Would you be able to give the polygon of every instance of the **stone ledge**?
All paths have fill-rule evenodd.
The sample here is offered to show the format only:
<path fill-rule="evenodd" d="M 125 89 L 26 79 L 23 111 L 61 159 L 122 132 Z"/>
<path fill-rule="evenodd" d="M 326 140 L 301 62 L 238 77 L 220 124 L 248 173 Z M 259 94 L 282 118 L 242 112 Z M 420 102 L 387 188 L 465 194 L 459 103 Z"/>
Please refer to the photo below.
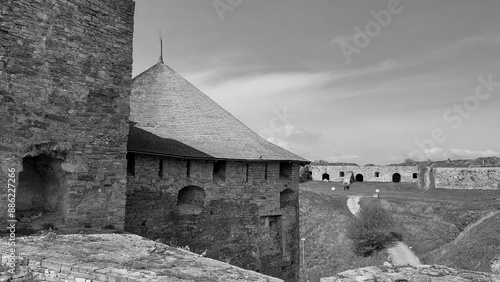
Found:
<path fill-rule="evenodd" d="M 384 266 L 378 267 L 374 266 L 345 271 L 331 277 L 321 278 L 320 282 L 374 282 L 379 281 L 394 282 L 398 281 L 405 282 L 411 281 L 428 282 L 438 280 L 441 282 L 455 282 L 459 281 L 464 282 L 496 282 L 500 281 L 500 275 L 467 270 L 453 269 L 445 266 L 435 265 L 421 265 L 419 266 Z"/>
<path fill-rule="evenodd" d="M 33 258 L 22 254 L 16 259 L 22 258 L 22 260 L 27 262 L 20 272 L 12 276 L 0 277 L 0 282 L 15 282 L 32 281 L 35 277 L 43 281 L 48 281 L 61 282 L 65 281 L 78 282 L 132 282 L 161 281 L 163 280 L 154 279 L 143 276 L 140 272 L 135 271 L 131 272 L 126 269 L 99 267 L 89 264 L 81 264 L 69 262 L 65 262 L 55 257 L 37 258 L 35 254 Z M 2 254 L 2 260 L 7 256 Z"/>

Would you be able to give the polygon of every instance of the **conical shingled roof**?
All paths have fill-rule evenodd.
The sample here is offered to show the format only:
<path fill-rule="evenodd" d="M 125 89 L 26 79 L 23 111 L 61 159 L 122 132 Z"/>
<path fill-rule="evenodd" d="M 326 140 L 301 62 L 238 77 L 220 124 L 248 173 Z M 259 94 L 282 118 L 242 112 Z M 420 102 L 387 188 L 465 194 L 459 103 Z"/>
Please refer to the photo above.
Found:
<path fill-rule="evenodd" d="M 132 95 L 130 99 L 131 109 L 130 119 L 133 124 L 129 136 L 128 151 L 137 152 L 179 157 L 208 159 L 259 160 L 289 161 L 307 163 L 308 161 L 284 149 L 265 140 L 216 103 L 177 73 L 160 61 L 155 65 L 133 79 Z"/>

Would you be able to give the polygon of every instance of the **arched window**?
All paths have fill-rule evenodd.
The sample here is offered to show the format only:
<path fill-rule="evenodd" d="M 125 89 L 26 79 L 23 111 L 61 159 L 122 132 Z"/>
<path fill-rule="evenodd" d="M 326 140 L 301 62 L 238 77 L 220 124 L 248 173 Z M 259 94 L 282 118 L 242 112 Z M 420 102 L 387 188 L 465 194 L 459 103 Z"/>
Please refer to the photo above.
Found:
<path fill-rule="evenodd" d="M 345 177 L 345 173 L 342 171 L 339 173 L 339 177 Z"/>
<path fill-rule="evenodd" d="M 380 177 L 380 172 L 375 172 L 375 177 Z"/>
<path fill-rule="evenodd" d="M 290 189 L 286 189 L 280 193 L 280 207 L 281 209 L 285 208 L 289 206 L 295 207 L 297 202 L 296 195 L 296 193 Z"/>
<path fill-rule="evenodd" d="M 417 173 L 413 173 L 413 179 L 417 179 L 418 178 L 418 174 Z"/>
<path fill-rule="evenodd" d="M 179 191 L 177 204 L 180 214 L 192 214 L 196 215 L 201 213 L 203 208 L 204 208 L 206 195 L 204 189 L 196 186 L 187 186 Z"/>

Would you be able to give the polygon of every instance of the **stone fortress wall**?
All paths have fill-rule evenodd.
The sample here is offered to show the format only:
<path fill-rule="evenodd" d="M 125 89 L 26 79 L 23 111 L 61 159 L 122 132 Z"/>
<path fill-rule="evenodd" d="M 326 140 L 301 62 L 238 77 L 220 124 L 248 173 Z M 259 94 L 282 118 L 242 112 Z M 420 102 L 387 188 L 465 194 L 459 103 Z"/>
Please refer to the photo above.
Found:
<path fill-rule="evenodd" d="M 50 214 L 68 224 L 76 226 L 90 225 L 94 227 L 113 225 L 118 228 L 123 228 L 125 214 L 126 162 L 129 108 L 129 98 L 131 90 L 133 20 L 135 3 L 131 0 L 48 0 L 42 1 L 20 0 L 5 0 L 0 7 L 0 181 L 5 188 L 0 189 L 0 228 L 4 229 L 8 212 L 7 201 L 8 194 L 7 183 L 16 184 L 16 213 L 27 218 Z M 8 172 L 15 168 L 15 175 L 11 178 Z"/>
<path fill-rule="evenodd" d="M 421 189 L 430 189 L 434 188 L 451 189 L 479 189 L 500 190 L 500 167 L 455 167 L 411 166 L 347 166 L 325 165 L 309 165 L 313 181 L 324 181 L 325 179 L 335 182 L 342 182 L 345 177 L 350 177 L 352 173 L 354 180 L 368 182 L 416 182 Z"/>
<path fill-rule="evenodd" d="M 471 167 L 467 168 L 443 167 L 427 167 L 422 169 L 423 176 L 419 184 L 422 189 L 442 188 L 445 189 L 477 189 L 500 190 L 500 167 Z"/>
<path fill-rule="evenodd" d="M 313 181 L 322 181 L 326 179 L 335 182 L 342 182 L 345 177 L 350 177 L 351 173 L 357 182 L 417 182 L 419 177 L 419 170 L 417 166 L 347 166 L 325 165 L 310 165 L 310 170 L 312 173 L 312 177 Z"/>
<path fill-rule="evenodd" d="M 192 160 L 154 156 L 136 153 L 128 159 L 134 158 L 134 167 L 129 165 L 125 230 L 154 240 L 159 239 L 171 246 L 189 246 L 192 252 L 200 253 L 206 251 L 208 257 L 290 281 L 298 281 L 299 266 L 298 189 L 299 163 L 260 162 Z"/>

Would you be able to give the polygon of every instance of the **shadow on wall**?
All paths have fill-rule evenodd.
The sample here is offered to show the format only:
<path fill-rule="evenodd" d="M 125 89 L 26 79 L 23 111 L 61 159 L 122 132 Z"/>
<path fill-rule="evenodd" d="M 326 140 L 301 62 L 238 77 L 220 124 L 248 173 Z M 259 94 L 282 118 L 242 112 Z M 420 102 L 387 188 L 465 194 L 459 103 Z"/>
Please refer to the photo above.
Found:
<path fill-rule="evenodd" d="M 64 223 L 69 213 L 69 190 L 65 184 L 66 174 L 62 167 L 63 159 L 43 154 L 32 157 L 25 157 L 23 160 L 23 169 L 19 174 L 19 184 L 17 188 L 16 207 L 16 219 L 22 222 L 29 223 L 34 229 L 38 225 L 43 224 L 44 219 L 56 220 L 58 224 Z"/>

